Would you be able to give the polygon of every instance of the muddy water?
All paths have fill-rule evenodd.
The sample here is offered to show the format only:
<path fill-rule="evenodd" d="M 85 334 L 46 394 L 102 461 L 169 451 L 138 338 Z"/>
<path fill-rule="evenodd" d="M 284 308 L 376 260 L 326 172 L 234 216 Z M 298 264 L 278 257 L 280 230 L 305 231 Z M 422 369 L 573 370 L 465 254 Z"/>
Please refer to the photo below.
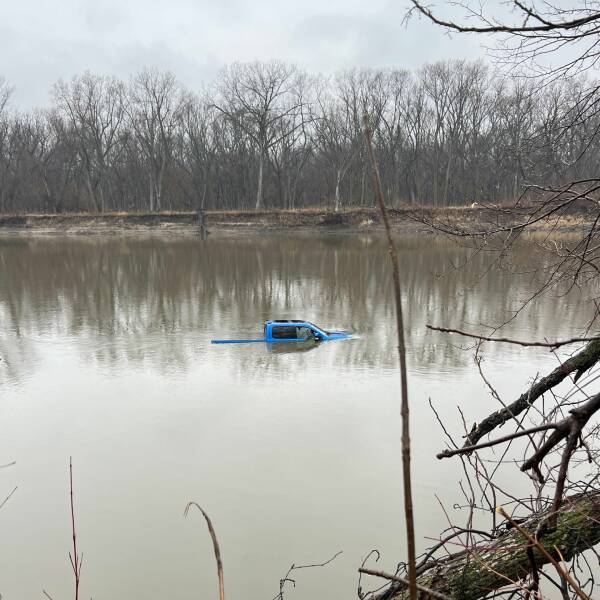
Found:
<path fill-rule="evenodd" d="M 355 598 L 357 566 L 372 547 L 382 551 L 379 567 L 391 570 L 404 555 L 400 469 L 400 429 L 393 304 L 385 243 L 381 238 L 337 235 L 222 236 L 202 240 L 135 236 L 93 238 L 3 237 L 0 243 L 0 464 L 17 462 L 0 470 L 0 497 L 19 487 L 0 512 L 0 592 L 5 600 L 42 597 L 43 588 L 55 599 L 73 598 L 69 559 L 68 459 L 73 456 L 78 546 L 84 554 L 81 589 L 83 598 L 192 598 L 216 596 L 216 578 L 211 543 L 200 515 L 181 516 L 188 500 L 198 500 L 212 517 L 222 548 L 228 597 L 270 600 L 290 564 L 322 562 L 341 549 L 344 553 L 326 568 L 297 572 L 297 588 L 286 597 Z M 437 535 L 448 523 L 435 495 L 459 521 L 458 465 L 433 458 L 445 443 L 428 403 L 430 398 L 454 435 L 463 428 L 455 407 L 460 402 L 471 422 L 496 408 L 473 365 L 472 353 L 446 337 L 426 331 L 426 323 L 482 329 L 508 319 L 534 288 L 529 267 L 543 265 L 533 246 L 524 244 L 511 265 L 481 277 L 491 257 L 427 237 L 401 241 L 412 409 L 414 489 L 418 537 Z M 255 337 L 266 318 L 306 318 L 324 326 L 354 330 L 360 339 L 307 347 L 211 346 L 210 338 Z M 528 338 L 568 336 L 587 320 L 586 304 L 577 293 L 562 298 L 552 294 L 536 301 L 504 330 L 506 334 Z M 537 373 L 553 368 L 557 359 L 546 351 L 497 345 L 485 348 L 485 368 L 501 393 L 510 401 Z"/>

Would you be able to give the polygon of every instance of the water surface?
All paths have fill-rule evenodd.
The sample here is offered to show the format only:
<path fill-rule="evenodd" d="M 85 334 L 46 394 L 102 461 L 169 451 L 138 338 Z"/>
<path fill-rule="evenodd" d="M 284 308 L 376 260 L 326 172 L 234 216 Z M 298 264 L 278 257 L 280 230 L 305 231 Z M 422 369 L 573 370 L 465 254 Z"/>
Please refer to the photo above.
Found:
<path fill-rule="evenodd" d="M 205 242 L 191 238 L 127 235 L 111 237 L 0 237 L 0 464 L 16 460 L 17 465 L 0 470 L 0 497 L 19 487 L 0 513 L 0 592 L 5 600 L 40 597 L 43 588 L 56 599 L 71 597 L 68 459 L 74 457 L 78 545 L 83 552 L 82 596 L 96 598 L 158 598 L 189 599 L 217 595 L 212 547 L 199 513 L 181 517 L 187 501 L 196 499 L 212 517 L 221 544 L 228 598 L 271 599 L 290 564 L 321 562 L 340 550 L 345 552 L 325 569 L 299 571 L 296 588 L 285 597 L 356 598 L 356 568 L 372 547 L 383 552 L 379 566 L 390 571 L 404 555 L 400 447 L 399 385 L 393 305 L 386 244 L 379 236 L 331 235 L 212 236 Z M 428 404 L 430 397 L 454 434 L 460 434 L 459 403 L 473 422 L 496 408 L 473 365 L 472 352 L 459 348 L 460 341 L 426 331 L 427 322 L 478 330 L 507 320 L 535 288 L 528 267 L 542 265 L 533 244 L 524 244 L 507 270 L 492 270 L 482 279 L 491 256 L 425 236 L 400 240 L 412 412 L 414 488 L 418 537 L 437 535 L 448 524 L 435 495 L 451 507 L 458 498 L 458 464 L 434 460 L 444 441 Z M 584 299 L 575 292 L 566 297 L 551 294 L 541 298 L 506 328 L 505 334 L 531 339 L 568 337 L 588 320 Z M 267 318 L 303 318 L 327 327 L 354 330 L 361 339 L 299 348 L 263 345 L 211 346 L 211 338 L 255 337 Z M 520 393 L 536 374 L 552 368 L 558 359 L 546 351 L 491 344 L 485 351 L 485 367 L 508 401 Z"/>

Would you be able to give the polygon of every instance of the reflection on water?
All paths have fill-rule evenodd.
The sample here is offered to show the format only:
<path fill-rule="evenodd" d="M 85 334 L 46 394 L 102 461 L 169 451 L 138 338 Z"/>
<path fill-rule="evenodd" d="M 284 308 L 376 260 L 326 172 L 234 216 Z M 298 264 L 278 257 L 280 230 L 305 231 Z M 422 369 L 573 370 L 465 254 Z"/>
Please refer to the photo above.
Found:
<path fill-rule="evenodd" d="M 147 363 L 160 371 L 170 365 L 187 368 L 212 349 L 204 343 L 206 337 L 258 336 L 264 319 L 282 317 L 312 319 L 326 327 L 341 327 L 362 333 L 362 343 L 345 347 L 339 357 L 348 366 L 395 366 L 394 337 L 388 334 L 393 307 L 386 246 L 380 238 L 335 236 L 317 238 L 272 236 L 268 237 L 211 238 L 210 242 L 154 238 L 64 239 L 0 239 L 0 319 L 3 325 L 2 355 L 8 357 L 10 347 L 9 375 L 16 379 L 37 352 L 32 339 L 59 335 L 78 338 L 81 351 L 105 366 L 122 368 L 124 363 Z M 403 283 L 406 295 L 405 309 L 413 368 L 453 371 L 465 367 L 465 352 L 426 331 L 425 324 L 432 322 L 449 326 L 470 323 L 477 329 L 507 320 L 534 288 L 527 275 L 515 278 L 510 271 L 493 271 L 480 282 L 478 277 L 492 257 L 480 253 L 464 268 L 446 275 L 450 265 L 464 262 L 468 251 L 445 241 L 409 239 L 401 244 Z M 580 297 L 574 295 L 559 302 L 544 302 L 543 310 L 531 310 L 511 330 L 525 332 L 532 337 L 545 337 L 565 322 L 565 332 L 584 308 Z M 257 358 L 251 352 L 235 357 L 241 371 Z M 261 357 L 266 369 L 275 364 L 266 353 Z M 529 255 L 532 248 L 524 247 L 521 254 Z M 192 348 L 188 335 L 198 343 Z"/>
<path fill-rule="evenodd" d="M 44 587 L 55 597 L 68 597 L 70 585 L 67 551 L 69 540 L 65 468 L 71 453 L 75 461 L 80 543 L 86 555 L 83 595 L 109 598 L 132 597 L 194 598 L 212 593 L 216 581 L 210 547 L 199 522 L 184 522 L 179 515 L 189 499 L 199 500 L 215 522 L 223 550 L 227 584 L 232 597 L 271 598 L 290 563 L 319 562 L 342 548 L 345 552 L 329 569 L 303 575 L 301 596 L 348 597 L 355 595 L 355 568 L 372 546 L 384 551 L 390 569 L 402 555 L 402 533 L 397 362 L 392 295 L 386 244 L 378 236 L 212 236 L 206 240 L 127 236 L 104 238 L 0 237 L 0 436 L 0 464 L 16 459 L 17 466 L 1 471 L 0 491 L 20 488 L 0 514 L 2 537 L 0 592 L 6 598 L 35 597 Z M 509 319 L 535 288 L 529 267 L 542 264 L 534 246 L 523 243 L 508 270 L 493 270 L 481 279 L 492 257 L 483 253 L 469 257 L 469 251 L 442 240 L 410 238 L 400 241 L 413 416 L 418 527 L 422 535 L 436 535 L 446 524 L 433 495 L 453 498 L 457 471 L 432 459 L 443 443 L 426 402 L 430 396 L 450 421 L 458 401 L 470 408 L 474 420 L 490 411 L 491 400 L 472 370 L 472 356 L 446 337 L 426 331 L 427 322 L 478 330 Z M 567 336 L 588 321 L 582 296 L 539 298 L 504 333 L 537 339 Z M 211 346 L 211 338 L 257 337 L 268 318 L 299 318 L 361 334 L 356 341 Z M 505 395 L 515 395 L 538 372 L 555 365 L 555 358 L 544 351 L 492 345 L 486 349 L 487 362 Z M 471 258 L 463 269 L 451 269 Z"/>
<path fill-rule="evenodd" d="M 293 354 L 305 352 L 319 348 L 326 342 L 318 342 L 313 339 L 300 342 L 278 343 L 268 343 L 266 344 L 268 351 L 274 354 L 282 354 L 291 353 Z"/>

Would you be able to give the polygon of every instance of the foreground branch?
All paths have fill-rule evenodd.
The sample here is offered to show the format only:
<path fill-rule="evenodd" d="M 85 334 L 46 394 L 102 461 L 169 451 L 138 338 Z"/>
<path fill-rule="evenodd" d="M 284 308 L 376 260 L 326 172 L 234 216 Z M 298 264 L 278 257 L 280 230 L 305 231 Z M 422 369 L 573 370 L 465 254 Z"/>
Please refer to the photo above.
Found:
<path fill-rule="evenodd" d="M 533 560 L 528 557 L 529 540 L 516 529 L 512 528 L 492 541 L 486 541 L 432 564 L 432 568 L 418 577 L 418 585 L 458 600 L 481 600 L 493 591 L 505 587 L 508 581 L 524 581 L 533 571 L 550 562 L 549 557 L 537 548 L 529 550 Z M 592 491 L 567 498 L 557 515 L 556 528 L 548 531 L 540 540 L 547 552 L 557 561 L 568 560 L 600 542 L 600 491 Z M 405 584 L 395 583 L 374 598 L 376 600 L 407 600 L 409 596 Z M 552 511 L 541 511 L 520 525 L 530 535 L 535 534 L 541 522 L 546 522 Z"/>
<path fill-rule="evenodd" d="M 465 442 L 465 446 L 472 446 L 489 433 L 529 408 L 531 404 L 539 398 L 546 392 L 562 382 L 569 374 L 576 373 L 574 380 L 576 381 L 600 359 L 600 341 L 592 341 L 583 350 L 572 357 L 537 382 L 514 402 L 506 407 L 491 414 L 480 423 L 474 425 Z"/>
<path fill-rule="evenodd" d="M 408 572 L 410 595 L 411 600 L 417 600 L 415 538 L 410 464 L 411 458 L 411 451 L 406 357 L 399 264 L 398 255 L 391 231 L 387 209 L 385 205 L 382 185 L 378 166 L 373 147 L 371 131 L 368 114 L 364 113 L 363 117 L 364 131 L 367 149 L 371 165 L 376 198 L 385 228 L 392 268 L 397 326 L 398 350 L 400 367 L 401 393 L 402 443 L 402 452 L 404 503 L 407 535 Z"/>
<path fill-rule="evenodd" d="M 478 26 L 465 25 L 452 21 L 445 20 L 437 16 L 425 5 L 417 0 L 411 0 L 415 9 L 434 23 L 445 28 L 462 33 L 502 33 L 525 34 L 541 34 L 555 31 L 570 32 L 574 30 L 582 37 L 586 33 L 579 33 L 580 29 L 588 25 L 595 25 L 600 19 L 600 12 L 591 12 L 582 17 L 562 19 L 559 15 L 553 17 L 557 20 L 552 20 L 516 1 L 513 2 L 522 12 L 525 18 L 523 25 L 513 25 L 502 23 L 492 23 L 482 15 L 478 15 L 483 24 Z M 528 24 L 529 16 L 535 20 L 533 25 Z"/>
<path fill-rule="evenodd" d="M 448 328 L 435 326 L 427 324 L 426 328 L 432 331 L 436 331 L 444 333 L 456 334 L 481 341 L 487 341 L 505 343 L 527 347 L 544 347 L 554 349 L 566 345 L 577 343 L 594 341 L 600 339 L 599 337 L 575 337 L 564 340 L 558 340 L 550 342 L 534 342 L 501 337 L 484 336 L 467 332 L 457 329 Z"/>

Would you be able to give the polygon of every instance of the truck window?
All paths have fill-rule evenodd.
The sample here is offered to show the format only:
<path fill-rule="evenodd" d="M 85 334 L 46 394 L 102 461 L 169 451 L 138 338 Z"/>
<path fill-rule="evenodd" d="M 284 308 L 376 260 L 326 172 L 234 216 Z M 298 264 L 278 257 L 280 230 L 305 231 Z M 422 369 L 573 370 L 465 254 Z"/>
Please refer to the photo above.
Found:
<path fill-rule="evenodd" d="M 296 327 L 290 326 L 273 326 L 272 329 L 272 337 L 275 339 L 296 339 Z"/>
<path fill-rule="evenodd" d="M 307 327 L 297 327 L 296 332 L 296 337 L 299 339 L 308 339 L 314 337 L 314 333 L 311 328 Z"/>

